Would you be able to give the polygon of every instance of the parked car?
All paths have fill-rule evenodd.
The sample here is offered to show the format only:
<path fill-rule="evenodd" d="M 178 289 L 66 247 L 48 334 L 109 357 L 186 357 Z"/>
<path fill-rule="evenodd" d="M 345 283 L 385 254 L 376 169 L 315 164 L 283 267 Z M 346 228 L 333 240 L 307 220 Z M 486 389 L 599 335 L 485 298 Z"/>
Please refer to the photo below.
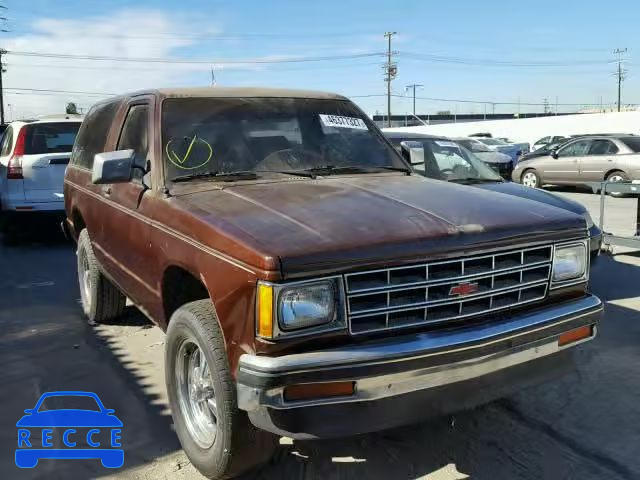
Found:
<path fill-rule="evenodd" d="M 528 153 L 524 154 L 519 157 L 519 162 L 539 157 L 545 156 L 550 154 L 552 150 L 556 149 L 568 141 L 569 141 L 573 138 L 562 137 L 562 140 L 560 140 L 556 143 L 551 143 L 544 146 L 538 148 Z"/>
<path fill-rule="evenodd" d="M 592 263 L 598 258 L 602 244 L 602 233 L 598 226 L 594 223 L 587 209 L 580 203 L 543 190 L 528 188 L 510 181 L 506 181 L 492 171 L 486 168 L 486 163 L 474 152 L 467 149 L 463 141 L 425 134 L 418 134 L 389 131 L 384 133 L 393 145 L 413 167 L 416 172 L 435 179 L 470 185 L 479 188 L 528 199 L 540 202 L 576 213 L 584 217 L 589 230 L 591 259 Z"/>
<path fill-rule="evenodd" d="M 495 151 L 509 155 L 513 162 L 514 167 L 518 160 L 518 159 L 523 152 L 523 147 L 519 144 L 510 144 L 498 139 L 492 138 L 481 137 L 477 137 L 477 140 L 483 143 L 491 149 Z"/>
<path fill-rule="evenodd" d="M 515 164 L 511 156 L 497 151 L 491 148 L 482 142 L 475 138 L 467 137 L 455 137 L 450 140 L 472 152 L 477 157 L 492 168 L 501 176 L 506 179 L 511 179 L 511 175 L 514 168 Z M 388 138 L 394 138 L 388 134 L 391 132 L 385 132 Z M 400 133 L 398 138 L 403 138 Z"/>
<path fill-rule="evenodd" d="M 568 139 L 566 136 L 561 136 L 555 135 L 557 136 L 546 136 L 541 138 L 534 143 L 531 147 L 531 153 L 543 148 L 549 147 L 551 145 L 555 144 L 559 144 Z"/>
<path fill-rule="evenodd" d="M 540 187 L 546 184 L 553 185 L 580 185 L 588 182 L 615 181 L 626 181 L 640 179 L 640 136 L 619 136 L 607 135 L 605 136 L 591 136 L 579 137 L 563 144 L 558 148 L 550 151 L 548 155 L 521 161 L 513 172 L 513 180 L 519 182 L 528 187 Z"/>
<path fill-rule="evenodd" d="M 74 140 L 81 123 L 80 121 L 61 118 L 32 121 L 18 121 L 10 123 L 5 130 L 0 147 L 0 209 L 5 216 L 21 216 L 48 213 L 64 213 L 63 182 L 65 169 L 69 161 Z"/>
<path fill-rule="evenodd" d="M 589 292 L 588 232 L 584 217 L 564 209 L 518 197 L 426 178 L 414 173 L 363 111 L 341 95 L 287 90 L 204 88 L 155 90 L 108 99 L 92 107 L 79 132 L 64 182 L 68 229 L 77 240 L 78 273 L 82 307 L 89 320 L 110 321 L 122 314 L 126 296 L 166 332 L 164 372 L 175 429 L 187 457 L 208 478 L 229 478 L 269 459 L 281 434 L 296 439 L 324 438 L 381 430 L 476 405 L 572 369 L 574 346 L 595 338 L 603 303 Z"/>

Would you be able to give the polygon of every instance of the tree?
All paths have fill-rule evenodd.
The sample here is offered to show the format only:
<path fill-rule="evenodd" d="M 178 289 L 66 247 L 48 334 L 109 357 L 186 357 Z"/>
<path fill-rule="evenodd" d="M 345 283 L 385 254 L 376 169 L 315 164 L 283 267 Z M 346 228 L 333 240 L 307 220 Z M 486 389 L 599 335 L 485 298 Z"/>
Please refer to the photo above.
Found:
<path fill-rule="evenodd" d="M 78 111 L 77 106 L 75 103 L 71 102 L 69 102 L 66 107 L 66 113 L 69 114 L 78 114 Z"/>

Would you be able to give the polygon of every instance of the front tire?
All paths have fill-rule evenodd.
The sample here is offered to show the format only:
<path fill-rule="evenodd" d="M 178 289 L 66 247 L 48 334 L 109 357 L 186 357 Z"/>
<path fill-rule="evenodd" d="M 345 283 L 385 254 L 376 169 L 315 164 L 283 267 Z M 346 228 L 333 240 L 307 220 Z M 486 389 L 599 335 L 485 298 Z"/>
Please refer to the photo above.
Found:
<path fill-rule="evenodd" d="M 82 309 L 91 323 L 104 323 L 118 318 L 123 312 L 126 305 L 126 298 L 120 291 L 100 270 L 94 254 L 87 229 L 83 229 L 79 234 L 77 248 L 77 257 L 78 277 L 81 296 Z"/>
<path fill-rule="evenodd" d="M 532 169 L 529 169 L 524 171 L 521 177 L 521 184 L 528 187 L 533 188 L 539 188 L 542 186 L 540 177 L 536 170 Z"/>
<path fill-rule="evenodd" d="M 165 380 L 176 433 L 187 456 L 200 473 L 210 479 L 222 479 L 231 478 L 269 460 L 275 450 L 277 437 L 257 429 L 250 423 L 246 414 L 238 409 L 235 383 L 232 377 L 223 337 L 212 302 L 207 299 L 188 303 L 179 308 L 171 317 L 167 333 L 165 356 Z"/>

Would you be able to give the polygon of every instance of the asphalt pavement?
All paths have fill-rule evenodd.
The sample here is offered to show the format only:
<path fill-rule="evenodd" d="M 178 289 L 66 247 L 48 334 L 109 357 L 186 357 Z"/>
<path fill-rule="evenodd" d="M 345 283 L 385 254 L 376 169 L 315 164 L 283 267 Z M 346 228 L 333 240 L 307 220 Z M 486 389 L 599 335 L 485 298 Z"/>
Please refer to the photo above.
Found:
<path fill-rule="evenodd" d="M 131 306 L 123 320 L 113 325 L 91 326 L 82 318 L 77 284 L 74 245 L 65 242 L 51 225 L 25 232 L 20 241 L 0 243 L 0 437 L 0 477 L 13 479 L 156 478 L 199 478 L 179 447 L 167 406 L 163 377 L 163 334 Z M 553 383 L 541 385 L 474 410 L 413 426 L 340 440 L 296 442 L 284 438 L 273 462 L 246 477 L 264 479 L 296 478 L 453 479 L 575 478 L 582 479 L 640 479 L 640 313 L 640 255 L 615 249 L 612 255 L 601 256 L 592 271 L 592 290 L 606 302 L 605 318 L 596 341 L 581 346 L 576 353 L 577 371 Z M 41 460 L 35 469 L 18 469 L 13 461 L 18 438 L 16 424 L 25 409 L 33 407 L 43 391 L 76 390 L 93 391 L 123 421 L 122 438 L 126 464 L 119 470 L 107 470 L 96 460 Z M 607 229 L 616 233 L 631 233 L 635 220 L 635 199 L 607 199 Z M 582 201 L 598 219 L 598 196 L 564 190 L 560 194 Z"/>

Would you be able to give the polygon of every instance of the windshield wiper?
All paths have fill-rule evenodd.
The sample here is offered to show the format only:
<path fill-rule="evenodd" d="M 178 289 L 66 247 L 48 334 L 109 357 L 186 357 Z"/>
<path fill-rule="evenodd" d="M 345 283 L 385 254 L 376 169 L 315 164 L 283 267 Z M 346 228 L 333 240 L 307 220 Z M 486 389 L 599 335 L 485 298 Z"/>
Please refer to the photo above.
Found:
<path fill-rule="evenodd" d="M 356 165 L 350 166 L 342 166 L 338 167 L 331 165 L 325 165 L 296 171 L 294 172 L 310 173 L 310 174 L 327 176 L 337 174 L 335 175 L 354 173 L 378 173 L 382 171 L 400 171 L 408 173 L 412 173 L 409 169 L 400 167 L 386 166 L 360 166 Z"/>
<path fill-rule="evenodd" d="M 171 181 L 175 183 L 179 182 L 183 182 L 195 179 L 208 178 L 225 180 L 244 179 L 257 179 L 257 174 L 253 171 L 244 170 L 242 171 L 232 171 L 228 172 L 218 171 L 213 171 L 201 172 L 174 177 Z"/>
<path fill-rule="evenodd" d="M 458 178 L 456 179 L 449 179 L 448 181 L 450 182 L 467 184 L 471 185 L 471 184 L 494 183 L 501 183 L 505 181 L 501 178 L 492 179 L 486 178 Z"/>

